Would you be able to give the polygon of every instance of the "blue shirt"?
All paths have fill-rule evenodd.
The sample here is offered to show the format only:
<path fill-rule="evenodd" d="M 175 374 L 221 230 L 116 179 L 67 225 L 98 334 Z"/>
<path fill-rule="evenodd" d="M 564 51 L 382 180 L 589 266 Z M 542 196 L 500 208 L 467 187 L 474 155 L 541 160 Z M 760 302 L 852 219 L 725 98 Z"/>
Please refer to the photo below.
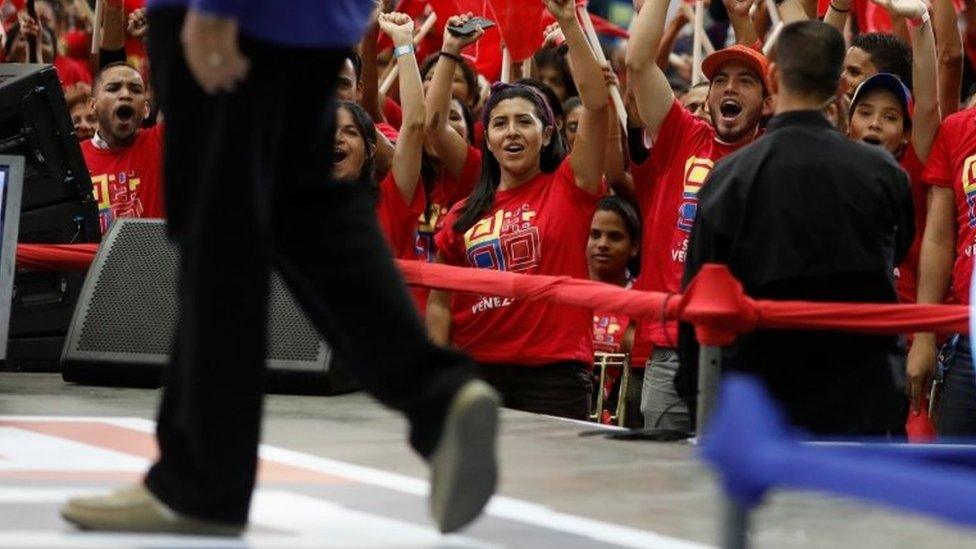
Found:
<path fill-rule="evenodd" d="M 191 7 L 203 12 L 236 19 L 239 23 L 241 33 L 250 37 L 288 47 L 344 48 L 359 43 L 374 4 L 371 0 L 148 0 L 149 9 L 168 7 Z"/>

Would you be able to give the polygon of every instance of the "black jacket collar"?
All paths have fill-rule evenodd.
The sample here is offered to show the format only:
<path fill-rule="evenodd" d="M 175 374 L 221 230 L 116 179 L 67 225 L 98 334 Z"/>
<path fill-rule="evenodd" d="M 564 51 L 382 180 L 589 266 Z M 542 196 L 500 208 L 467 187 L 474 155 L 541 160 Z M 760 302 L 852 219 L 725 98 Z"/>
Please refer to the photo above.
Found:
<path fill-rule="evenodd" d="M 816 128 L 833 129 L 833 127 L 820 110 L 802 110 L 800 111 L 791 111 L 777 115 L 770 119 L 767 124 L 766 131 L 771 132 L 787 127 L 800 126 Z"/>

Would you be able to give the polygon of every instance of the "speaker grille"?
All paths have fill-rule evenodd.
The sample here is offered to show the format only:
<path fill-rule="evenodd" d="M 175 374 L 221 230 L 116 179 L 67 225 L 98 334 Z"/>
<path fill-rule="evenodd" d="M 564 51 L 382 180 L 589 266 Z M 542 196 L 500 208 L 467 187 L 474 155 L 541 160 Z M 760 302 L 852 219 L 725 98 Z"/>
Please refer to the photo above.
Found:
<path fill-rule="evenodd" d="M 173 328 L 179 315 L 175 290 L 178 273 L 179 255 L 175 247 L 165 239 L 165 225 L 136 223 L 122 226 L 99 275 L 81 329 L 78 346 L 80 351 L 151 354 L 171 354 Z"/>
<path fill-rule="evenodd" d="M 78 350 L 85 352 L 169 355 L 172 349 L 172 334 L 179 315 L 176 290 L 179 267 L 179 251 L 165 236 L 165 223 L 124 223 L 120 227 L 96 281 L 88 307 L 83 319 L 78 339 Z M 269 311 L 267 358 L 273 360 L 318 362 L 323 345 L 317 331 L 298 306 L 281 278 L 275 272 L 271 279 Z"/>

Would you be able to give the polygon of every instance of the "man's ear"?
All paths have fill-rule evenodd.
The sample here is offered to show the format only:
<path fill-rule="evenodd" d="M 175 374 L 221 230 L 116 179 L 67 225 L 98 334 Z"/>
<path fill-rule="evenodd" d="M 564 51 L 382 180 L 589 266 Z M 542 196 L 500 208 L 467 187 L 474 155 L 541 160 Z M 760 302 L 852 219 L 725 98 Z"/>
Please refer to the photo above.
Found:
<path fill-rule="evenodd" d="M 773 62 L 769 64 L 768 73 L 768 80 L 771 89 L 768 90 L 768 95 L 771 96 L 778 94 L 780 92 L 779 79 L 780 72 L 777 63 Z"/>

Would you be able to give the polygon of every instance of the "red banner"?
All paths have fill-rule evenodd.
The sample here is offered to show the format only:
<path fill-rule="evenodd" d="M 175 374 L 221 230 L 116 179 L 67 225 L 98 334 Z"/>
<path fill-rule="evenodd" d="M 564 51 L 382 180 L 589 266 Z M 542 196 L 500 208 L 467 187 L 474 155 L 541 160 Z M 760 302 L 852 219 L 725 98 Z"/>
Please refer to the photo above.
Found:
<path fill-rule="evenodd" d="M 541 47 L 544 29 L 543 22 L 543 16 L 544 8 L 540 0 L 490 0 L 503 41 L 514 62 L 524 61 L 532 56 Z"/>

